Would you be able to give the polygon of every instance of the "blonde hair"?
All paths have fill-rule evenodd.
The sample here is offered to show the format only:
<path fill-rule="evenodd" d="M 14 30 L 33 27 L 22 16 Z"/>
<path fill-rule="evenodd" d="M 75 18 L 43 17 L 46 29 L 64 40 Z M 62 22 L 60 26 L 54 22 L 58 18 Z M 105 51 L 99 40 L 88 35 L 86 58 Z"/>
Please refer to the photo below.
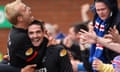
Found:
<path fill-rule="evenodd" d="M 16 0 L 16 1 L 6 4 L 5 9 L 5 13 L 6 17 L 11 23 L 15 25 L 17 22 L 17 18 L 20 14 L 19 11 L 20 10 L 15 7 L 20 3 L 22 3 L 21 0 Z"/>

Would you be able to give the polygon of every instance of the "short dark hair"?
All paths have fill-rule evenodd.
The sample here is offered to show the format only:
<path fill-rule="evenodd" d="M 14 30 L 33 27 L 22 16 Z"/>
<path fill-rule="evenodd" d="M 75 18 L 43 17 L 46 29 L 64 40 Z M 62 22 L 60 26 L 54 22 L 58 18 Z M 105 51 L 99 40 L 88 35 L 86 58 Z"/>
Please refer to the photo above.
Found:
<path fill-rule="evenodd" d="M 44 31 L 44 21 L 35 20 L 33 21 L 29 24 L 29 26 L 34 25 L 39 25 L 40 26 L 42 31 Z"/>
<path fill-rule="evenodd" d="M 88 28 L 88 22 L 84 22 L 82 23 L 78 23 L 74 25 L 74 32 L 76 33 L 80 32 L 80 29 L 82 29 L 86 31 L 90 30 Z"/>
<path fill-rule="evenodd" d="M 106 4 L 109 8 L 111 11 L 111 8 L 110 1 L 106 0 L 95 0 L 95 4 L 97 2 L 102 2 Z"/>

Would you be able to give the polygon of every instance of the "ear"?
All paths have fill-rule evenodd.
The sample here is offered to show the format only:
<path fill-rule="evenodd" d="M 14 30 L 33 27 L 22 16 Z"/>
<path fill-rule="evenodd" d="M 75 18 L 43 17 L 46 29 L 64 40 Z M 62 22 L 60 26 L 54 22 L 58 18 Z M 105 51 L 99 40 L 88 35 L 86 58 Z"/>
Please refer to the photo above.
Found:
<path fill-rule="evenodd" d="M 22 16 L 18 16 L 17 19 L 19 21 L 23 21 L 23 20 Z"/>

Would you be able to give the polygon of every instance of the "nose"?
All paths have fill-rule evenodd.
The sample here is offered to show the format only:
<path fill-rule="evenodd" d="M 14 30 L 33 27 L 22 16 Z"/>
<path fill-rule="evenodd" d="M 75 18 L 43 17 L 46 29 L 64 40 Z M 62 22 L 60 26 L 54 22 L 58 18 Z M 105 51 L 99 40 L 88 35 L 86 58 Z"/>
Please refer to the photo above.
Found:
<path fill-rule="evenodd" d="M 37 34 L 35 32 L 32 37 L 35 38 L 37 37 Z"/>
<path fill-rule="evenodd" d="M 101 10 L 99 12 L 101 15 L 103 11 Z"/>
<path fill-rule="evenodd" d="M 31 13 L 33 13 L 31 11 L 31 7 L 27 6 L 27 10 Z"/>
<path fill-rule="evenodd" d="M 30 10 L 31 10 L 31 7 L 28 6 L 27 8 Z"/>

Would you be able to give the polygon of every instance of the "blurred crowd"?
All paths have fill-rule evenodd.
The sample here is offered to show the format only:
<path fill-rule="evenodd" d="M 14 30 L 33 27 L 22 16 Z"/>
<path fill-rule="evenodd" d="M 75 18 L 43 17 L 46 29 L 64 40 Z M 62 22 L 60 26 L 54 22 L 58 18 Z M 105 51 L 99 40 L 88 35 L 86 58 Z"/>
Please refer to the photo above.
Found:
<path fill-rule="evenodd" d="M 119 57 L 120 51 L 120 20 L 120 13 L 117 0 L 94 0 L 92 5 L 91 5 L 87 3 L 82 5 L 80 9 L 81 13 L 82 22 L 76 22 L 69 27 L 67 34 L 63 33 L 60 28 L 58 24 L 53 24 L 36 19 L 32 15 L 31 8 L 25 4 L 20 0 L 19 0 L 14 1 L 14 2 L 6 4 L 5 9 L 6 17 L 13 25 L 8 37 L 8 53 L 6 53 L 0 63 L 0 72 L 120 72 L 120 55 Z M 89 17 L 87 12 L 92 11 L 93 15 L 93 19 L 92 21 Z M 1 54 L 0 57 L 1 59 Z"/>

